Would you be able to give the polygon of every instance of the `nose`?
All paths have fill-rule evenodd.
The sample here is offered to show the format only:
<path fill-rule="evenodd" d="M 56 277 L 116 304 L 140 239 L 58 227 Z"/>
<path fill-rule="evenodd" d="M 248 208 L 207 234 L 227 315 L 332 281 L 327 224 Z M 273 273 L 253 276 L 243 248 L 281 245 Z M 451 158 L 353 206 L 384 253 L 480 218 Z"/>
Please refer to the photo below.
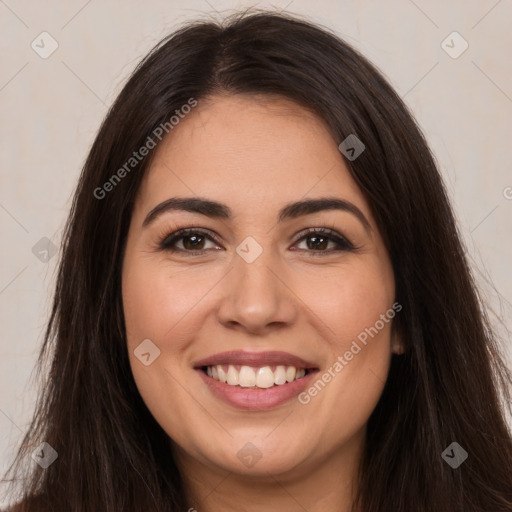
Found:
<path fill-rule="evenodd" d="M 262 334 L 291 325 L 297 319 L 298 309 L 297 298 L 275 263 L 271 261 L 270 251 L 266 250 L 254 261 L 250 264 L 236 254 L 234 258 L 233 267 L 224 281 L 222 294 L 217 311 L 217 318 L 225 327 L 255 334 Z"/>

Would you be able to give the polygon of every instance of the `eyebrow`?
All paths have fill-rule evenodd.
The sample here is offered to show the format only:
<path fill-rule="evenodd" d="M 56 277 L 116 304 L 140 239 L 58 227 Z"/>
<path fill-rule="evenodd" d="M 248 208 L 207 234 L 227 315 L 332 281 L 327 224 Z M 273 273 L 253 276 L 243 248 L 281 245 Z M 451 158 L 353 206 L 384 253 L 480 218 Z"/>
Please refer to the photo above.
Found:
<path fill-rule="evenodd" d="M 229 220 L 232 218 L 232 211 L 227 205 L 198 197 L 191 197 L 189 198 L 170 198 L 160 203 L 151 210 L 144 219 L 142 226 L 146 227 L 164 213 L 170 211 L 185 211 L 199 214 L 214 218 Z M 361 222 L 367 231 L 372 231 L 372 227 L 367 219 L 360 209 L 352 203 L 346 200 L 334 197 L 309 199 L 296 202 L 285 205 L 279 212 L 278 217 L 278 222 L 282 222 L 322 211 L 331 210 L 341 210 L 352 214 Z"/>

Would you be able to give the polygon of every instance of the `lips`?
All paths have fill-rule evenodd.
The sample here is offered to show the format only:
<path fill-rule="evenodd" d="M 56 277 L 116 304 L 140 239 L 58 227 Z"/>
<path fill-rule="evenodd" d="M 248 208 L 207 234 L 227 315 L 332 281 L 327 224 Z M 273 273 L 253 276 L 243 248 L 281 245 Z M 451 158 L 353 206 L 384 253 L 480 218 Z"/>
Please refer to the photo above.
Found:
<path fill-rule="evenodd" d="M 207 358 L 198 361 L 194 363 L 194 368 L 199 369 L 210 366 L 221 365 L 234 365 L 258 367 L 280 365 L 293 366 L 299 369 L 317 369 L 316 364 L 303 359 L 290 353 L 277 351 L 257 352 L 235 351 L 228 351 L 213 355 Z"/>
<path fill-rule="evenodd" d="M 238 409 L 260 411 L 282 405 L 300 394 L 312 381 L 319 370 L 316 364 L 289 353 L 276 351 L 260 352 L 229 351 L 217 354 L 195 362 L 194 368 L 211 393 L 225 403 Z M 263 375 L 256 375 L 256 382 L 248 383 L 247 376 L 243 377 L 238 373 L 250 372 L 259 368 Z M 221 373 L 222 367 L 228 372 L 222 379 Z M 283 370 L 286 366 L 287 371 L 286 378 L 283 379 Z M 274 382 L 270 378 L 275 369 Z M 242 382 L 238 385 L 238 377 Z M 287 375 L 291 369 L 291 375 Z M 214 372 L 219 371 L 219 375 Z"/>

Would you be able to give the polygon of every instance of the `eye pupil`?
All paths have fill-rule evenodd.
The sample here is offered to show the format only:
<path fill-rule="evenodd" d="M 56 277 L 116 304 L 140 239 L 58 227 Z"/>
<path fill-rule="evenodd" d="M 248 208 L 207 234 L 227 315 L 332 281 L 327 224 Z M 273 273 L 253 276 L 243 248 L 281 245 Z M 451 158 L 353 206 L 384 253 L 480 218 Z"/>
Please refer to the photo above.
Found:
<path fill-rule="evenodd" d="M 198 245 L 199 245 L 204 242 L 204 237 L 200 235 L 188 235 L 183 237 L 183 246 L 187 249 L 197 249 Z"/>
<path fill-rule="evenodd" d="M 328 243 L 328 239 L 325 237 L 315 236 L 312 236 L 308 237 L 308 248 L 313 249 L 324 249 L 326 248 Z M 312 244 L 310 244 L 310 241 L 312 241 Z"/>
<path fill-rule="evenodd" d="M 180 230 L 168 236 L 160 242 L 161 249 L 166 251 L 173 252 L 190 253 L 190 255 L 197 255 L 202 254 L 207 250 L 204 245 L 208 240 L 215 241 L 213 237 L 203 232 L 190 229 L 191 230 Z M 337 236 L 329 232 L 324 234 L 324 230 L 317 231 L 309 231 L 309 234 L 303 235 L 299 240 L 302 245 L 305 242 L 310 254 L 336 254 L 342 251 L 355 251 L 354 246 L 343 237 Z M 333 242 L 338 248 L 334 249 L 329 249 L 329 242 Z M 182 247 L 175 247 L 178 242 Z"/>

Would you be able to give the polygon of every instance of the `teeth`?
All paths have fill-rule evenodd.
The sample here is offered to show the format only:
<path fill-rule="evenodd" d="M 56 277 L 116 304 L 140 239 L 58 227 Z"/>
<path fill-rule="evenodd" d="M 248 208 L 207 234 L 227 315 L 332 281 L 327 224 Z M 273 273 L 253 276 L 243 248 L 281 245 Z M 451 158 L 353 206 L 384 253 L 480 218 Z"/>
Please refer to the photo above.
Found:
<path fill-rule="evenodd" d="M 296 372 L 296 379 L 299 379 L 305 376 L 306 372 L 305 369 L 301 369 Z M 212 373 L 215 375 L 215 372 Z"/>
<path fill-rule="evenodd" d="M 234 386 L 239 384 L 239 374 L 233 366 L 234 365 L 229 365 L 228 371 L 227 374 L 227 383 L 230 385 Z"/>
<path fill-rule="evenodd" d="M 281 365 L 276 367 L 276 369 L 274 373 L 275 377 L 274 382 L 277 385 L 282 385 L 286 383 L 286 367 Z"/>
<path fill-rule="evenodd" d="M 216 365 L 214 366 L 208 366 L 206 370 L 207 375 L 214 379 L 228 384 L 232 386 L 238 386 L 246 388 L 255 387 L 265 389 L 278 385 L 282 385 L 288 382 L 292 382 L 304 377 L 307 371 L 303 368 L 297 370 L 294 366 L 276 365 L 274 372 L 270 366 L 255 368 L 243 365 L 237 370 L 234 365 L 228 365 L 226 370 L 224 365 Z"/>
<path fill-rule="evenodd" d="M 256 385 L 256 374 L 254 370 L 250 367 L 246 366 L 242 366 L 239 373 L 239 380 L 238 384 L 242 387 L 252 387 Z"/>
<path fill-rule="evenodd" d="M 286 378 L 287 382 L 292 382 L 295 380 L 296 374 L 296 368 L 292 366 L 288 366 L 286 370 Z"/>
<path fill-rule="evenodd" d="M 258 369 L 256 377 L 256 386 L 260 388 L 264 388 L 265 389 L 274 386 L 274 382 L 275 378 L 273 371 L 270 367 L 266 366 Z"/>
<path fill-rule="evenodd" d="M 227 375 L 222 366 L 221 365 L 217 365 L 219 366 L 216 366 L 218 374 L 218 380 L 222 381 L 220 382 L 226 383 L 227 381 Z"/>

